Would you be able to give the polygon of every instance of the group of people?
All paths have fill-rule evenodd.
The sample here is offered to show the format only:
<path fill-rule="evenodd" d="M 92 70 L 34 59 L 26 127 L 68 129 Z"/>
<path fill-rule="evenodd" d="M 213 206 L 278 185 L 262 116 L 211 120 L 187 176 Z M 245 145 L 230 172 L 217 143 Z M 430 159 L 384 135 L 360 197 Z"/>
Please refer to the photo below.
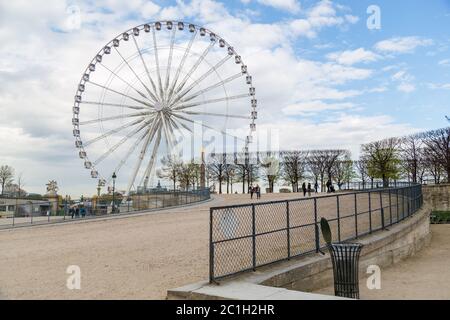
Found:
<path fill-rule="evenodd" d="M 69 214 L 70 214 L 72 219 L 74 219 L 74 217 L 80 217 L 80 215 L 83 219 L 86 215 L 86 209 L 84 206 L 80 206 L 76 205 L 69 208 Z"/>
<path fill-rule="evenodd" d="M 257 186 L 252 186 L 249 188 L 250 196 L 251 194 L 251 199 L 253 199 L 253 195 L 256 194 L 257 199 L 260 199 L 261 197 L 261 190 L 259 185 L 255 185 Z"/>
<path fill-rule="evenodd" d="M 312 187 L 311 183 L 308 183 L 306 186 L 306 182 L 303 182 L 302 186 L 302 190 L 305 197 L 307 192 L 309 197 L 310 195 L 311 197 Z M 314 190 L 316 194 L 318 191 L 318 184 L 317 181 L 314 185 Z"/>

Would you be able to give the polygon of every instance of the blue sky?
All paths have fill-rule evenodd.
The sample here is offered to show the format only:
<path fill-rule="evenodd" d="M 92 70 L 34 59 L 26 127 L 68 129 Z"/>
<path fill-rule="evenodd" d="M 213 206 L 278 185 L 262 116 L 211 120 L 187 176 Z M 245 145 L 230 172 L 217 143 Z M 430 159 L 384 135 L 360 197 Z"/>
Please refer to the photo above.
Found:
<path fill-rule="evenodd" d="M 83 70 L 98 50 L 119 33 L 143 22 L 168 19 L 189 21 L 208 27 L 231 43 L 247 64 L 254 80 L 259 103 L 258 129 L 279 131 L 280 146 L 287 149 L 340 147 L 350 149 L 357 158 L 360 144 L 372 140 L 446 126 L 445 114 L 450 114 L 450 34 L 450 1 L 439 0 L 429 1 L 379 1 L 245 0 L 218 1 L 210 0 L 172 1 L 160 0 L 42 1 L 31 6 L 27 0 L 0 2 L 0 123 L 0 164 L 12 164 L 18 173 L 23 173 L 28 191 L 44 193 L 46 181 L 53 179 L 58 181 L 63 193 L 80 194 L 93 188 L 93 182 L 77 157 L 72 135 L 71 114 L 74 92 Z M 365 23 L 369 17 L 367 7 L 377 4 L 381 13 L 381 29 L 370 31 Z"/>

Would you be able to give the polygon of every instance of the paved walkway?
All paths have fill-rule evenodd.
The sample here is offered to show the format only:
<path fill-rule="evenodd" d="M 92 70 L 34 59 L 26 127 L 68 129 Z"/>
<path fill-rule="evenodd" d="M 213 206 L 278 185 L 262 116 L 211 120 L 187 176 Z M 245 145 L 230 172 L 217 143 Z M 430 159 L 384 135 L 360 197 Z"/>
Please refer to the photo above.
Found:
<path fill-rule="evenodd" d="M 367 277 L 363 277 L 360 281 L 361 299 L 450 299 L 450 224 L 443 224 L 441 225 L 431 225 L 432 235 L 431 244 L 414 256 L 388 268 L 381 270 L 381 290 L 369 290 L 366 285 Z M 333 288 L 329 287 L 325 289 L 317 291 L 316 293 L 333 294 Z"/>

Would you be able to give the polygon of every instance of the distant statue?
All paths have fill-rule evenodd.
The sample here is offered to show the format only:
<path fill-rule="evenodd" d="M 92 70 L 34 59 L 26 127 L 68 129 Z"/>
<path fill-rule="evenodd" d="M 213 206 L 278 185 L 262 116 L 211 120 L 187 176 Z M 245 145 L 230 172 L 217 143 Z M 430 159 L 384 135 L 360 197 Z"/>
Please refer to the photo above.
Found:
<path fill-rule="evenodd" d="M 47 194 L 56 195 L 58 190 L 57 182 L 55 180 L 51 180 L 46 184 L 47 188 Z"/>

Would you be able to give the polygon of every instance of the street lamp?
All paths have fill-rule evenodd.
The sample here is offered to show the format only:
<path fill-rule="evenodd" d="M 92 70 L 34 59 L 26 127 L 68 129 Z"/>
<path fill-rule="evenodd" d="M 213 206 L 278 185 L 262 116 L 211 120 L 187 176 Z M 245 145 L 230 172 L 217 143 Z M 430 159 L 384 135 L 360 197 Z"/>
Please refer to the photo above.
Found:
<path fill-rule="evenodd" d="M 113 182 L 113 186 L 112 193 L 113 191 L 112 202 L 112 213 L 115 213 L 115 180 L 117 177 L 115 171 L 112 176 Z"/>

